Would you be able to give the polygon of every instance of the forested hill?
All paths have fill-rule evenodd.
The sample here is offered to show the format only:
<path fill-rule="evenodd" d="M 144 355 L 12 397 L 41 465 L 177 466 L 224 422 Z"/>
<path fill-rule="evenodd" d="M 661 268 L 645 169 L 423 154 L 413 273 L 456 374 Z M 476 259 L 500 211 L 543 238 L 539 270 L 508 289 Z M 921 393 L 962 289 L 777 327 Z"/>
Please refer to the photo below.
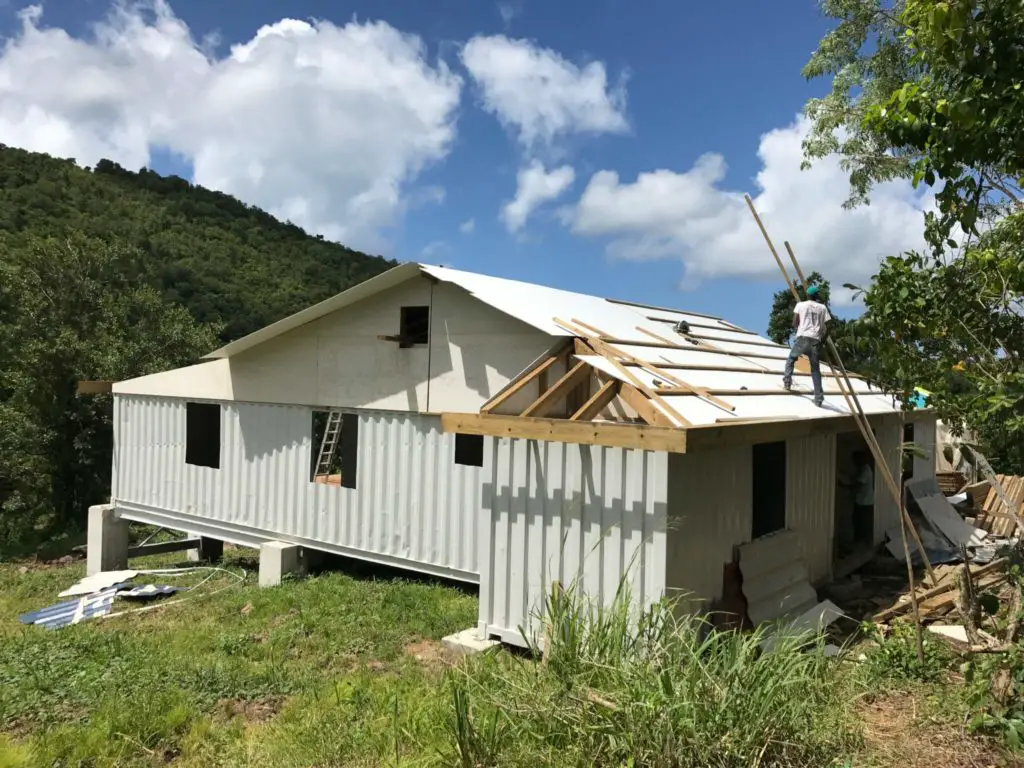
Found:
<path fill-rule="evenodd" d="M 136 174 L 104 159 L 92 170 L 80 168 L 74 162 L 0 145 L 0 246 L 19 246 L 32 237 L 61 237 L 77 229 L 92 238 L 132 244 L 141 250 L 152 270 L 149 278 L 168 298 L 185 306 L 199 322 L 223 322 L 222 341 L 230 341 L 393 267 L 395 262 L 362 253 L 309 234 L 229 195 L 205 189 L 177 177 L 164 177 L 145 169 Z"/>

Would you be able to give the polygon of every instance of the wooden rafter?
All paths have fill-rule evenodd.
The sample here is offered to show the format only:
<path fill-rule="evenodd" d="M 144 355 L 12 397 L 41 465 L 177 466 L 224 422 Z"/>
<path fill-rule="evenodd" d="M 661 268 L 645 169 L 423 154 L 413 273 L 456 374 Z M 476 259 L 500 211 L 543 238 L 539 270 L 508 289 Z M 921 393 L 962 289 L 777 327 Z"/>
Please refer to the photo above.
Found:
<path fill-rule="evenodd" d="M 619 392 L 619 398 L 628 405 L 648 424 L 652 426 L 669 427 L 675 426 L 670 419 L 655 406 L 653 400 L 648 398 L 637 388 L 629 384 L 623 383 Z M 684 418 L 684 423 L 689 424 Z"/>
<path fill-rule="evenodd" d="M 548 357 L 513 381 L 500 391 L 480 408 L 480 413 L 490 413 L 534 381 L 538 382 L 541 394 L 548 389 L 547 382 L 548 373 L 552 366 L 561 359 L 565 358 L 569 351 L 570 345 L 563 344 L 561 349 L 552 348 Z"/>
<path fill-rule="evenodd" d="M 601 386 L 595 394 L 588 399 L 586 403 L 569 418 L 573 421 L 590 421 L 600 414 L 619 394 L 621 381 L 614 379 L 609 379 Z"/>
<path fill-rule="evenodd" d="M 669 382 L 679 389 L 688 391 L 703 398 L 711 404 L 731 412 L 735 412 L 735 407 L 709 393 L 704 389 L 691 385 L 660 369 L 657 365 L 638 358 L 623 351 L 606 342 L 599 340 L 606 348 L 610 354 L 617 355 L 629 362 L 635 363 L 655 376 Z M 598 330 L 573 318 L 572 322 L 576 325 L 594 330 Z M 610 356 L 606 354 L 606 359 Z"/>
<path fill-rule="evenodd" d="M 544 392 L 519 415 L 526 417 L 544 417 L 562 400 L 567 396 L 570 391 L 591 375 L 592 368 L 586 363 L 579 360 L 575 365 L 552 386 Z"/>
<path fill-rule="evenodd" d="M 573 334 L 584 337 L 585 341 L 584 349 L 591 349 L 590 355 L 595 353 L 603 357 L 625 377 L 627 381 L 639 390 L 648 399 L 654 401 L 662 412 L 678 422 L 679 426 L 686 426 L 691 423 L 687 420 L 617 360 L 617 354 L 612 353 L 600 339 L 588 335 L 584 329 L 576 327 L 570 323 L 554 318 L 554 322 Z"/>
<path fill-rule="evenodd" d="M 721 325 L 713 325 L 685 320 L 690 327 L 702 328 L 712 330 L 722 330 L 757 336 L 756 332 L 745 329 L 739 328 L 720 319 L 718 320 Z M 651 316 L 647 316 L 646 319 L 656 322 L 674 325 L 678 323 L 678 319 L 663 318 Z"/>

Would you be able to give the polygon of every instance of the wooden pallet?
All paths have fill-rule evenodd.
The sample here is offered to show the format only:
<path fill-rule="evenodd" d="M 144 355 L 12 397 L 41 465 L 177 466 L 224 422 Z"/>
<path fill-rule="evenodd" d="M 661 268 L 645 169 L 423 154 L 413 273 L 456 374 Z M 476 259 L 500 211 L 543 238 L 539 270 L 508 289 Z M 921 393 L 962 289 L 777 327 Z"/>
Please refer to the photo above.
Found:
<path fill-rule="evenodd" d="M 1014 533 L 1015 522 L 1012 516 L 1008 514 L 995 489 L 990 489 L 980 512 L 976 517 L 975 525 L 993 534 L 1001 536 L 1010 536 Z M 1020 511 L 1024 502 L 1024 477 L 1005 475 L 997 475 L 996 479 L 1003 487 L 1009 501 Z"/>

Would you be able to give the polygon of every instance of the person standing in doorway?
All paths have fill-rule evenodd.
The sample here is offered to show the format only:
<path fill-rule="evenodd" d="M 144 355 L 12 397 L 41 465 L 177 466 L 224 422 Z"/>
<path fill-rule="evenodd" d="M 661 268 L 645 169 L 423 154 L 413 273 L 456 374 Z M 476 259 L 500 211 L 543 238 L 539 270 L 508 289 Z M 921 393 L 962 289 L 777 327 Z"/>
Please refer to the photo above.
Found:
<path fill-rule="evenodd" d="M 870 543 L 873 517 L 875 482 L 871 459 L 866 451 L 860 450 L 853 455 L 855 470 L 853 486 L 854 504 L 854 514 L 853 525 L 855 542 L 859 544 Z"/>
<path fill-rule="evenodd" d="M 796 337 L 786 362 L 783 383 L 786 390 L 791 390 L 794 365 L 801 356 L 807 356 L 810 365 L 813 388 L 813 403 L 820 408 L 823 403 L 823 396 L 820 366 L 820 347 L 827 330 L 827 323 L 832 319 L 829 311 L 819 299 L 819 288 L 813 284 L 806 290 L 807 300 L 798 302 L 794 309 L 793 326 L 796 330 Z"/>

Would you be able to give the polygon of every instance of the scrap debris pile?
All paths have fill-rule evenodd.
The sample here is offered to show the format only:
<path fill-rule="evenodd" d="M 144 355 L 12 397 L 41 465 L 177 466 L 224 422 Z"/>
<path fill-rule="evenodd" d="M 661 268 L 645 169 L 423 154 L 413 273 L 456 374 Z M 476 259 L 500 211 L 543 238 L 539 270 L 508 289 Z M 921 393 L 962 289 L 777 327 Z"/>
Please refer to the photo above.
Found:
<path fill-rule="evenodd" d="M 946 484 L 947 495 L 941 492 L 942 477 L 907 483 L 909 498 L 908 509 L 927 551 L 935 581 L 916 584 L 919 618 L 932 632 L 967 645 L 974 650 L 998 650 L 996 615 L 1001 605 L 1015 615 L 1021 604 L 1020 586 L 1007 583 L 1006 566 L 1020 542 L 1015 517 L 1024 499 L 1024 477 L 997 475 L 990 481 L 962 485 L 954 491 Z M 898 529 L 888 533 L 887 551 L 893 557 L 879 556 L 857 573 L 830 586 L 828 594 L 850 616 L 885 626 L 913 610 L 907 585 L 903 552 L 892 540 L 900 535 Z M 917 551 L 912 562 L 921 564 Z M 1007 500 L 1013 506 L 1007 511 Z"/>
<path fill-rule="evenodd" d="M 198 566 L 187 568 L 107 571 L 88 576 L 58 594 L 58 597 L 71 599 L 19 616 L 19 621 L 24 624 L 40 626 L 50 629 L 58 629 L 95 618 L 121 616 L 179 602 L 186 598 L 170 601 L 163 601 L 143 607 L 133 607 L 114 612 L 115 598 L 125 600 L 130 603 L 151 602 L 180 592 L 189 591 L 191 597 L 205 596 L 223 590 L 224 586 L 206 592 L 199 590 L 219 574 L 226 574 L 233 579 L 226 586 L 232 586 L 243 581 L 244 577 L 222 568 Z M 190 586 L 179 586 L 149 583 L 142 585 L 133 585 L 131 581 L 141 575 L 156 575 L 168 577 L 185 577 L 207 573 L 199 582 Z"/>

